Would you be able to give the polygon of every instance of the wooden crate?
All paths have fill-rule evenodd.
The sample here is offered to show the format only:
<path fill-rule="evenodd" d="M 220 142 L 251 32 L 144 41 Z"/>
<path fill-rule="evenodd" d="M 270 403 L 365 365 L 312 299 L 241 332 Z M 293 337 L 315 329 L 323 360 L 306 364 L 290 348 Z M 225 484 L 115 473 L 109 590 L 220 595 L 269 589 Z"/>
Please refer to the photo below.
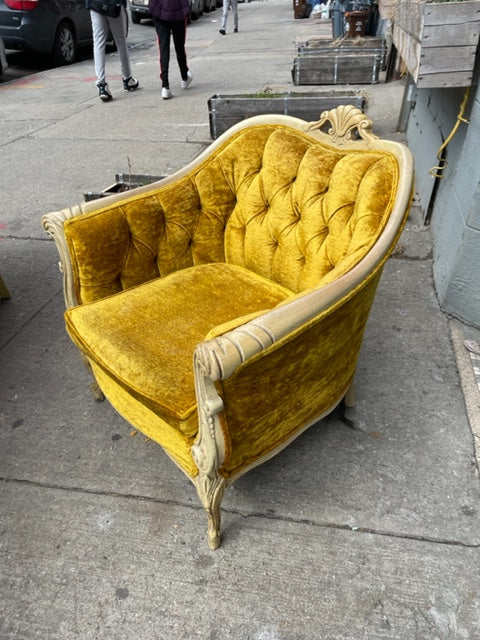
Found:
<path fill-rule="evenodd" d="M 396 6 L 393 33 L 393 42 L 408 71 L 419 88 L 451 87 L 462 87 L 471 85 L 477 47 L 480 33 L 480 0 L 472 0 L 457 2 L 428 3 L 423 0 L 399 0 Z"/>
<path fill-rule="evenodd" d="M 159 176 L 155 176 L 147 174 L 134 174 L 120 173 L 115 175 L 116 182 L 100 192 L 91 191 L 84 193 L 84 200 L 87 202 L 133 189 L 137 187 L 153 183 L 166 177 L 165 175 Z"/>
<path fill-rule="evenodd" d="M 368 36 L 364 37 L 352 38 L 346 37 L 342 39 L 329 40 L 311 39 L 298 47 L 298 53 L 301 55 L 305 54 L 312 55 L 313 51 L 324 54 L 339 53 L 345 52 L 360 53 L 379 54 L 381 58 L 381 69 L 384 70 L 386 65 L 387 51 L 387 47 L 385 38 Z"/>
<path fill-rule="evenodd" d="M 324 52 L 317 52 L 313 48 L 310 52 L 306 50 L 294 59 L 292 74 L 292 80 L 295 85 L 351 84 L 368 84 L 377 83 L 379 79 L 379 73 L 382 67 L 383 54 L 382 50 L 361 51 L 342 49 L 330 49 Z"/>
<path fill-rule="evenodd" d="M 323 111 L 332 109 L 343 104 L 351 104 L 365 111 L 365 98 L 357 92 L 351 91 L 331 91 L 323 93 L 290 93 L 261 97 L 254 95 L 214 95 L 208 101 L 210 132 L 211 138 L 215 139 L 236 123 L 251 116 L 265 114 L 280 114 L 289 115 L 309 121 L 317 121 Z"/>

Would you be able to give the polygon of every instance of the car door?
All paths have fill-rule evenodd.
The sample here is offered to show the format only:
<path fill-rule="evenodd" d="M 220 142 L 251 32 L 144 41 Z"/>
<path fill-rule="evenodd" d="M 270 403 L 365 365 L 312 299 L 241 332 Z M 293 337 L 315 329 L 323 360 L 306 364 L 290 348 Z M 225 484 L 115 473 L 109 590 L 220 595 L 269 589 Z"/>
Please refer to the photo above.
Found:
<path fill-rule="evenodd" d="M 60 0 L 65 3 L 66 8 L 71 16 L 74 24 L 78 44 L 84 44 L 92 41 L 92 31 L 90 13 L 85 7 L 85 0 Z"/>

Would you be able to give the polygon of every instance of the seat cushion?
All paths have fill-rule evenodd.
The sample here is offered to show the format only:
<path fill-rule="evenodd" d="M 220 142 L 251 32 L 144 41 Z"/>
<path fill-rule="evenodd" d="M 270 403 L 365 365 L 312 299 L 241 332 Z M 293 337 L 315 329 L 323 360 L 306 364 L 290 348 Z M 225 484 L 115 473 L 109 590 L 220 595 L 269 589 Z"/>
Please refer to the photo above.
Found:
<path fill-rule="evenodd" d="M 241 267 L 219 263 L 191 267 L 151 281 L 103 299 L 66 310 L 65 317 L 68 331 L 73 340 L 92 361 L 138 400 L 188 437 L 194 436 L 198 430 L 193 368 L 193 350 L 215 326 L 234 320 L 238 317 L 272 308 L 292 295 L 291 291 Z"/>

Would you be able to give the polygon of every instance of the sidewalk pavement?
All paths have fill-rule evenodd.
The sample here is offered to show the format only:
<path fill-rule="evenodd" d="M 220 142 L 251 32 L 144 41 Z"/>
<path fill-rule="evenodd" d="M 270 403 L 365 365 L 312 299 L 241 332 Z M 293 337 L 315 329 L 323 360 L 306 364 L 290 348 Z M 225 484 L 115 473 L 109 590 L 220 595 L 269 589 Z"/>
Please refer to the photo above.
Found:
<path fill-rule="evenodd" d="M 0 305 L 0 640 L 480 640 L 480 487 L 474 446 L 480 406 L 478 389 L 463 338 L 479 338 L 476 331 L 446 317 L 438 308 L 432 280 L 431 238 L 415 208 L 393 257 L 387 263 L 369 323 L 357 375 L 356 429 L 350 429 L 334 415 L 307 431 L 280 455 L 241 478 L 228 492 L 223 505 L 223 546 L 212 553 L 206 545 L 206 520 L 193 488 L 158 446 L 133 431 L 106 403 L 96 404 L 90 396 L 88 376 L 64 330 L 62 289 L 56 248 L 40 226 L 41 214 L 81 202 L 84 193 L 109 187 L 118 172 L 164 175 L 184 165 L 210 144 L 207 99 L 214 94 L 293 90 L 290 73 L 297 44 L 320 34 L 329 37 L 330 25 L 313 20 L 293 20 L 292 3 L 281 0 L 239 4 L 239 34 L 219 35 L 220 9 L 189 25 L 187 47 L 194 82 L 183 92 L 174 58 L 171 64 L 172 101 L 161 101 L 156 42 L 151 24 L 133 25 L 130 36 L 131 59 L 142 89 L 130 95 L 121 91 L 118 57 L 110 54 L 106 65 L 114 101 L 103 105 L 96 95 L 91 59 L 0 85 L 0 240 L 0 272 L 13 296 Z M 395 131 L 403 91 L 402 82 L 352 87 L 368 95 L 367 111 L 379 136 L 403 140 Z M 297 87 L 298 91 L 322 90 L 326 87 Z"/>

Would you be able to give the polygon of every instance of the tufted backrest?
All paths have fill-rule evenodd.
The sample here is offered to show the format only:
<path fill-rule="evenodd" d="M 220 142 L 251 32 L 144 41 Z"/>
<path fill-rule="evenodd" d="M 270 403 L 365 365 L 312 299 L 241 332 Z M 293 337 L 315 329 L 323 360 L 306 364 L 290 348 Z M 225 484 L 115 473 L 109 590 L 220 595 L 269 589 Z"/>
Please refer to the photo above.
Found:
<path fill-rule="evenodd" d="M 245 267 L 297 292 L 310 287 L 315 287 L 334 279 L 349 269 L 363 257 L 378 236 L 393 206 L 398 178 L 398 166 L 394 157 L 385 152 L 341 151 L 312 140 L 298 131 L 278 128 L 270 134 L 260 155 L 250 154 L 249 165 L 241 174 L 238 170 L 234 148 L 227 148 L 220 159 L 222 169 L 236 196 L 236 204 L 228 221 L 225 236 L 226 260 Z M 244 137 L 252 136 L 254 132 L 247 132 Z"/>
<path fill-rule="evenodd" d="M 77 300 L 82 303 L 95 300 L 176 270 L 202 263 L 225 261 L 243 266 L 296 292 L 327 283 L 347 271 L 362 258 L 375 241 L 388 217 L 394 200 L 398 178 L 398 165 L 393 155 L 382 151 L 341 150 L 318 141 L 298 130 L 279 124 L 261 124 L 241 130 L 185 175 L 162 185 L 98 207 L 94 211 L 65 221 L 65 234 L 71 258 Z"/>

